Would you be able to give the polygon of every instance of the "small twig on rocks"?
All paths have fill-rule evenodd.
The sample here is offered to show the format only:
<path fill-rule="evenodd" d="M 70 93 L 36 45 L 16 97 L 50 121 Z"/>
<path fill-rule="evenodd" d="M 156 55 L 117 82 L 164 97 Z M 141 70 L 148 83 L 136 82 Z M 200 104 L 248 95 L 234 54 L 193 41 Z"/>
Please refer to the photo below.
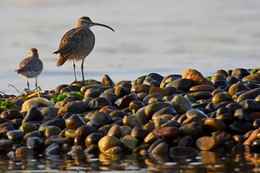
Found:
<path fill-rule="evenodd" d="M 22 94 L 16 87 L 11 84 L 9 84 L 8 87 L 10 86 L 14 88 L 19 94 Z"/>

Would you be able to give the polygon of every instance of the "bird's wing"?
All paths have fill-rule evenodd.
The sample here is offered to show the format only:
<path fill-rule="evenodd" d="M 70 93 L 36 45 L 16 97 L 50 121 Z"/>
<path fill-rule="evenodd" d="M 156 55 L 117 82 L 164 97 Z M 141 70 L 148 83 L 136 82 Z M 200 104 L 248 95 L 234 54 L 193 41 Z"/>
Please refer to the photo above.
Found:
<path fill-rule="evenodd" d="M 62 37 L 58 50 L 54 52 L 54 54 L 58 54 L 59 53 L 66 57 L 70 56 L 71 52 L 73 52 L 72 50 L 74 49 L 76 44 L 82 42 L 80 41 L 82 38 L 82 28 L 74 28 L 69 31 Z"/>

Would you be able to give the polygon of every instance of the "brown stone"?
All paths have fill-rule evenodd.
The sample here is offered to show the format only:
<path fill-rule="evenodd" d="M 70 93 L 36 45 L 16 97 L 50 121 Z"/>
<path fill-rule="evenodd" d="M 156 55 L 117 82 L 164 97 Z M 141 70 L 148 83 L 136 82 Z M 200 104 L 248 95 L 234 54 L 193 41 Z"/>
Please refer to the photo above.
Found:
<path fill-rule="evenodd" d="M 183 72 L 182 77 L 183 78 L 185 78 L 191 80 L 194 84 L 195 85 L 202 85 L 200 84 L 212 85 L 212 82 L 211 82 L 204 77 L 200 72 L 194 69 L 187 69 Z"/>

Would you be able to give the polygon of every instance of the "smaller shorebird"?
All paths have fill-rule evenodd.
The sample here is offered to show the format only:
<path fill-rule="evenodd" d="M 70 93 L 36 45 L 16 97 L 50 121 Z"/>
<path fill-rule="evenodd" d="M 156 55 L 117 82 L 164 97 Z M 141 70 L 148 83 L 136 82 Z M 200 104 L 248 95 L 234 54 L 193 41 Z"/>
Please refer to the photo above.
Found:
<path fill-rule="evenodd" d="M 36 48 L 31 48 L 29 51 L 29 57 L 24 59 L 20 64 L 18 70 L 15 70 L 19 75 L 25 77 L 27 81 L 28 90 L 29 88 L 30 90 L 29 82 L 28 78 L 36 78 L 35 85 L 37 89 L 37 79 L 38 75 L 42 72 L 43 68 L 43 64 L 41 60 L 40 61 L 39 56 Z"/>
<path fill-rule="evenodd" d="M 59 58 L 57 64 L 58 67 L 62 65 L 67 61 L 72 61 L 74 76 L 74 82 L 76 82 L 77 81 L 75 71 L 75 60 L 77 61 L 82 60 L 81 66 L 82 78 L 84 84 L 85 82 L 83 68 L 85 58 L 90 54 L 94 47 L 95 43 L 95 36 L 91 30 L 89 28 L 96 25 L 106 27 L 114 31 L 112 28 L 106 25 L 92 22 L 90 18 L 84 16 L 79 19 L 78 18 L 77 27 L 75 28 L 70 30 L 62 37 L 58 50 L 53 53 L 55 54 L 59 54 Z"/>

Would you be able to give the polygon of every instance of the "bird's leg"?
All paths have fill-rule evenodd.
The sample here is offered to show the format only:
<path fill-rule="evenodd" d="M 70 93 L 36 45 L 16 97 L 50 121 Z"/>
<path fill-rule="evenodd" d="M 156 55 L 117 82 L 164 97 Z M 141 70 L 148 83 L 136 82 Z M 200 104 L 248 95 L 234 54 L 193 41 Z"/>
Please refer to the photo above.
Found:
<path fill-rule="evenodd" d="M 74 81 L 77 81 L 76 76 L 75 67 L 75 63 L 73 58 L 72 62 L 74 75 Z"/>
<path fill-rule="evenodd" d="M 28 78 L 26 78 L 28 89 L 30 90 L 29 82 Z"/>
<path fill-rule="evenodd" d="M 35 84 L 36 90 L 37 88 L 37 76 L 36 79 Z"/>
<path fill-rule="evenodd" d="M 83 69 L 84 67 L 84 59 L 82 59 L 81 67 L 82 77 L 83 84 L 85 84 L 84 73 Z"/>

